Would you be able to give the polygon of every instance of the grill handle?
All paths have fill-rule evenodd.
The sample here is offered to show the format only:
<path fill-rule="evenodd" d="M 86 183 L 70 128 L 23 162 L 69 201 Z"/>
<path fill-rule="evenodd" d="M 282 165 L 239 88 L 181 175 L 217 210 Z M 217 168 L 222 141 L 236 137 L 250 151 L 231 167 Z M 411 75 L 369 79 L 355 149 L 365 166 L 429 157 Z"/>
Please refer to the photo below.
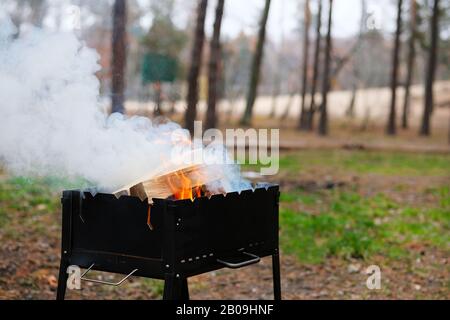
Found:
<path fill-rule="evenodd" d="M 135 269 L 118 282 L 116 283 L 99 280 L 95 279 L 85 278 L 84 276 L 93 268 L 94 264 L 94 262 L 81 276 L 81 280 L 83 281 L 101 284 L 113 286 L 119 286 L 133 274 L 137 271 L 139 270 L 137 269 Z"/>
<path fill-rule="evenodd" d="M 234 269 L 239 268 L 253 264 L 257 263 L 260 261 L 260 257 L 250 253 L 244 252 L 240 252 L 245 255 L 246 255 L 252 259 L 245 260 L 241 262 L 231 262 L 221 259 L 217 259 L 216 261 L 226 266 L 226 267 Z"/>

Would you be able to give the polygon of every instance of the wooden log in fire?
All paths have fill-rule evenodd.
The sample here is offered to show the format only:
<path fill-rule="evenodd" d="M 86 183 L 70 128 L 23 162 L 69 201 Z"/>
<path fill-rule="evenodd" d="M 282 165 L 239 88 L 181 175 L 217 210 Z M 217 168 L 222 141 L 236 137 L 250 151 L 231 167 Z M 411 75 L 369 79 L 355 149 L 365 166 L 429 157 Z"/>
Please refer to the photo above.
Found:
<path fill-rule="evenodd" d="M 129 190 L 129 195 L 138 197 L 142 200 L 148 199 L 151 204 L 153 198 L 160 198 L 164 199 L 178 194 L 177 198 L 191 198 L 181 193 L 186 192 L 192 192 L 192 189 L 196 188 L 200 188 L 209 183 L 219 180 L 223 177 L 223 172 L 214 170 L 208 170 L 207 165 L 191 165 L 180 169 L 162 174 L 146 180 L 135 183 L 130 187 L 123 188 L 114 193 L 117 195 L 123 194 L 123 190 Z"/>

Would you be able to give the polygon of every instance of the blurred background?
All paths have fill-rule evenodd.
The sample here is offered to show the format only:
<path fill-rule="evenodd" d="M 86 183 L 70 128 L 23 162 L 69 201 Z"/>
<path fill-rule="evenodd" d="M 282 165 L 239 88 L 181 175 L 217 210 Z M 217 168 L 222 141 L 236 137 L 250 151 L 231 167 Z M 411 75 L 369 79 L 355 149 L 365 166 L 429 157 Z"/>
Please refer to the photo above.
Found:
<path fill-rule="evenodd" d="M 280 128 L 280 174 L 269 179 L 280 183 L 282 191 L 281 206 L 282 290 L 285 298 L 348 298 L 450 298 L 449 286 L 450 202 L 450 1 L 446 0 L 184 0 L 2 0 L 3 6 L 18 28 L 18 35 L 34 27 L 74 32 L 99 54 L 100 97 L 104 111 L 146 116 L 161 122 L 174 120 L 192 132 L 194 119 L 202 120 L 204 128 L 228 128 L 237 127 Z M 58 265 L 59 235 L 58 195 L 47 178 L 31 179 L 10 177 L 3 171 L 0 182 L 0 298 L 53 298 Z M 239 272 L 221 271 L 192 279 L 193 298 L 271 298 L 270 262 L 265 262 Z M 119 290 L 89 285 L 80 292 L 70 292 L 70 298 L 160 298 L 161 282 L 135 278 Z M 382 290 L 368 290 L 365 285 L 365 268 L 372 264 L 380 265 L 383 275 Z M 250 177 L 258 166 L 243 164 L 243 169 Z"/>

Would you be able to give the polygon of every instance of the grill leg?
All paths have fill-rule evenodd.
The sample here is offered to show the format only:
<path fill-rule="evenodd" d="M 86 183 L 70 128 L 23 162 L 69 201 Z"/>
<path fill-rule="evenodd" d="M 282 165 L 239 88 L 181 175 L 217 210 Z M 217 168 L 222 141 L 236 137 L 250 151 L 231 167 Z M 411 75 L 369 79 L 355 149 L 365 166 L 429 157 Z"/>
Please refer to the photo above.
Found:
<path fill-rule="evenodd" d="M 187 278 L 185 277 L 178 277 L 174 274 L 165 274 L 165 280 L 163 298 L 165 300 L 189 300 L 189 294 Z"/>
<path fill-rule="evenodd" d="M 56 299 L 57 300 L 64 300 L 66 291 L 68 275 L 67 273 L 68 263 L 62 260 L 61 261 L 59 271 L 57 292 Z"/>
<path fill-rule="evenodd" d="M 280 269 L 280 263 L 278 250 L 276 253 L 272 255 L 272 256 L 273 279 L 274 299 L 275 300 L 281 300 L 281 290 Z"/>
<path fill-rule="evenodd" d="M 189 294 L 188 283 L 187 278 L 183 278 L 181 281 L 181 294 L 182 300 L 188 300 L 190 299 Z"/>

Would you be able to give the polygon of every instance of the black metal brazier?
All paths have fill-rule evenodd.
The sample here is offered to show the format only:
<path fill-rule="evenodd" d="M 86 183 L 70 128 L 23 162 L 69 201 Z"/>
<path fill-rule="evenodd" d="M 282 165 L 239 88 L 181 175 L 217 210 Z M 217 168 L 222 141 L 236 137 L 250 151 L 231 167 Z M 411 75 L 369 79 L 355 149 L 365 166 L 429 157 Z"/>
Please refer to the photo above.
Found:
<path fill-rule="evenodd" d="M 278 242 L 278 218 L 279 188 L 275 185 L 267 185 L 253 190 L 197 198 L 193 201 L 187 200 L 153 199 L 152 206 L 136 197 L 124 196 L 118 198 L 111 194 L 97 194 L 93 196 L 90 192 L 64 191 L 62 198 L 62 249 L 57 294 L 57 299 L 64 299 L 68 275 L 66 270 L 71 264 L 87 269 L 153 278 L 165 280 L 164 299 L 190 299 L 186 278 L 225 267 L 238 268 L 259 262 L 261 257 L 272 256 L 274 295 L 275 299 L 281 299 Z"/>

